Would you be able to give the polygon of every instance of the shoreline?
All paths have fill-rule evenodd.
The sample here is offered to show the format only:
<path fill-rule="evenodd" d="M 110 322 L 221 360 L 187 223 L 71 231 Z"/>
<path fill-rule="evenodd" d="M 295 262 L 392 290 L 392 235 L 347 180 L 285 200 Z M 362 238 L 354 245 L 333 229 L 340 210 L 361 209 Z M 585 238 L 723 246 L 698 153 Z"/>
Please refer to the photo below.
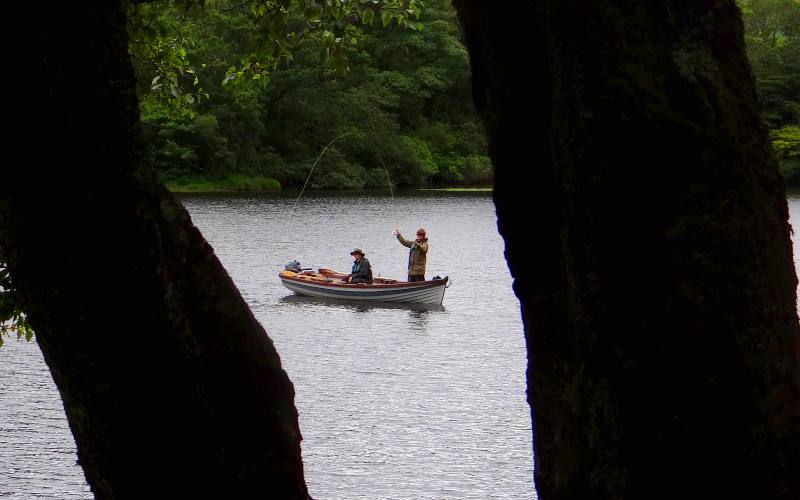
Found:
<path fill-rule="evenodd" d="M 227 193 L 256 193 L 260 192 L 283 193 L 292 193 L 298 190 L 293 188 L 283 189 L 276 180 L 275 184 L 260 182 L 249 182 L 240 178 L 237 183 L 223 182 L 218 183 L 209 181 L 198 182 L 180 183 L 165 181 L 165 185 L 170 192 L 182 194 Z M 489 193 L 493 191 L 493 187 L 455 187 L 430 188 L 414 187 L 404 189 L 404 191 L 424 191 L 457 193 L 458 192 L 485 192 Z M 308 191 L 343 192 L 364 192 L 375 191 L 381 188 L 363 188 L 359 189 L 336 189 L 310 190 Z"/>

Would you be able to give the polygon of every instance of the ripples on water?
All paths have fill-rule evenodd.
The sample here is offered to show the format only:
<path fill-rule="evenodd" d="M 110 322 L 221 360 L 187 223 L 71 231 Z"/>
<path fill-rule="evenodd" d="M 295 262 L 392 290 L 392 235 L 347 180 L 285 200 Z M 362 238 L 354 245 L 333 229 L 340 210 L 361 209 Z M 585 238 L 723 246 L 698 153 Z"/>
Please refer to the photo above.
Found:
<path fill-rule="evenodd" d="M 51 376 L 37 345 L 33 342 L 17 341 L 12 336 L 0 350 L 0 497 L 78 499 L 93 497 L 85 483 L 82 470 L 78 465 L 74 440 L 69 430 L 61 400 Z"/>
<path fill-rule="evenodd" d="M 302 434 L 306 477 L 312 495 L 318 499 L 533 499 L 530 417 L 525 398 L 525 350 L 518 304 L 513 294 L 490 196 L 471 194 L 397 196 L 393 204 L 387 195 L 306 195 L 293 211 L 293 196 L 190 196 L 183 202 L 275 343 L 295 387 Z M 0 494 L 24 497 L 89 498 L 57 393 L 35 345 L 9 341 L 0 352 L 0 441 Z M 409 238 L 420 225 L 427 229 L 431 244 L 427 276 L 449 275 L 453 281 L 441 307 L 374 306 L 294 297 L 276 278 L 285 263 L 297 258 L 303 266 L 349 270 L 349 251 L 356 246 L 364 249 L 377 275 L 404 279 L 408 252 L 390 233 L 396 223 Z"/>
<path fill-rule="evenodd" d="M 189 196 L 183 201 L 279 349 L 284 365 L 296 387 L 307 481 L 316 499 L 525 499 L 533 497 L 530 423 L 524 390 L 525 355 L 517 304 L 512 294 L 490 197 L 474 195 L 399 196 L 392 205 L 384 196 L 311 196 L 304 198 L 293 212 L 293 198 L 276 196 Z M 76 459 L 75 448 L 56 389 L 36 344 L 8 339 L 0 354 L 0 497 L 78 499 L 92 497 Z M 389 233 L 397 222 L 407 236 L 424 224 L 431 239 L 428 275 L 448 275 L 454 280 L 442 307 L 371 306 L 327 302 L 290 295 L 275 278 L 284 263 L 297 257 L 303 265 L 348 269 L 351 247 L 364 248 L 376 271 L 388 277 L 404 277 L 406 252 Z M 800 193 L 789 192 L 790 219 L 800 219 Z"/>

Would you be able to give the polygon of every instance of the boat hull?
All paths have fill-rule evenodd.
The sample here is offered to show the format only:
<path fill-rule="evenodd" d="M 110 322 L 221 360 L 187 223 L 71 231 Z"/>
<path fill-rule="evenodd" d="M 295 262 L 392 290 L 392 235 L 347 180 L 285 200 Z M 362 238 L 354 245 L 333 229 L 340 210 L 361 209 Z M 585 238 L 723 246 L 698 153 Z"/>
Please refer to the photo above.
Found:
<path fill-rule="evenodd" d="M 372 302 L 416 303 L 427 304 L 441 304 L 447 287 L 448 277 L 442 279 L 419 282 L 406 282 L 390 284 L 348 284 L 332 282 L 324 282 L 296 277 L 290 277 L 280 276 L 281 281 L 286 288 L 299 295 L 323 298 Z"/>

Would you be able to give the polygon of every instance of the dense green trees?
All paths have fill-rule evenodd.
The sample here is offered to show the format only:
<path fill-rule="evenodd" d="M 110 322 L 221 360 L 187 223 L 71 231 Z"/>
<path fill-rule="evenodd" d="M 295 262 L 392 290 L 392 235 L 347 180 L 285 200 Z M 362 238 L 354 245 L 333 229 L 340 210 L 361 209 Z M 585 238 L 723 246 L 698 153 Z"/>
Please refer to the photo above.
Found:
<path fill-rule="evenodd" d="M 259 18 L 245 7 L 207 6 L 204 12 L 186 11 L 164 5 L 137 7 L 133 42 L 143 120 L 149 148 L 149 159 L 167 182 L 230 178 L 231 174 L 279 181 L 281 186 L 301 186 L 325 143 L 345 134 L 321 159 L 309 186 L 316 188 L 354 188 L 387 186 L 386 170 L 395 185 L 454 184 L 490 184 L 492 174 L 484 137 L 470 98 L 469 65 L 452 6 L 445 0 L 429 1 L 419 17 L 408 17 L 401 23 L 351 24 L 341 28 L 341 37 L 301 36 L 308 19 L 289 9 L 285 27 L 285 57 L 266 57 L 274 62 L 268 71 L 237 73 L 230 64 L 240 64 L 239 69 L 253 66 L 251 54 L 260 43 Z M 183 83 L 165 75 L 164 60 L 182 70 Z M 158 34 L 145 44 L 146 36 L 135 37 L 136 33 Z M 253 84 L 253 76 L 261 82 L 267 85 Z"/>
<path fill-rule="evenodd" d="M 484 137 L 470 102 L 469 68 L 452 7 L 446 0 L 434 0 L 401 21 L 392 23 L 390 14 L 376 13 L 359 5 L 354 14 L 327 14 L 347 4 L 336 2 L 278 2 L 282 8 L 271 12 L 255 3 L 207 2 L 204 9 L 186 10 L 169 1 L 132 7 L 132 51 L 136 66 L 150 161 L 167 181 L 201 189 L 213 186 L 232 188 L 270 188 L 301 185 L 323 145 L 343 134 L 347 135 L 324 155 L 310 185 L 314 188 L 355 188 L 385 186 L 384 164 L 394 182 L 401 185 L 446 184 L 490 184 L 492 175 Z M 748 50 L 766 120 L 785 176 L 791 182 L 800 182 L 800 2 L 796 0 L 741 0 Z M 329 22 L 320 28 L 312 20 L 327 15 Z"/>
<path fill-rule="evenodd" d="M 763 108 L 763 117 L 771 132 L 772 144 L 781 164 L 782 170 L 789 183 L 800 184 L 800 0 L 739 0 L 743 15 L 748 55 L 755 75 L 759 99 Z"/>
<path fill-rule="evenodd" d="M 186 10 L 169 1 L 132 7 L 132 51 L 140 81 L 139 90 L 150 160 L 165 180 L 203 189 L 213 185 L 230 188 L 270 188 L 301 185 L 323 145 L 343 134 L 347 135 L 324 155 L 310 185 L 315 188 L 353 188 L 385 186 L 384 164 L 395 183 L 402 185 L 445 184 L 490 184 L 492 175 L 484 137 L 470 102 L 469 68 L 452 7 L 446 0 L 434 0 L 413 15 L 392 23 L 392 14 L 365 10 L 362 4 L 349 17 L 341 13 L 345 2 L 278 2 L 281 8 L 271 12 L 255 3 L 207 2 L 204 9 Z M 791 182 L 800 182 L 800 2 L 796 0 L 741 0 L 747 46 L 766 120 L 785 176 Z M 328 15 L 328 24 L 317 26 L 313 20 Z"/>

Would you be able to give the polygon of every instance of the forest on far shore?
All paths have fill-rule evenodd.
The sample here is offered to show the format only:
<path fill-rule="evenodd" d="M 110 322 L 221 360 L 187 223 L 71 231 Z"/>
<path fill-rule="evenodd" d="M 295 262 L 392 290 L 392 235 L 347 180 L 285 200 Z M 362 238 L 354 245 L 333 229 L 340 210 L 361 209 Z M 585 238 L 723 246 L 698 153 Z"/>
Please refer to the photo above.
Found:
<path fill-rule="evenodd" d="M 131 51 L 137 74 L 142 120 L 147 142 L 148 159 L 171 189 L 181 191 L 299 189 L 308 178 L 308 189 L 386 188 L 389 180 L 397 187 L 446 187 L 491 186 L 493 174 L 483 131 L 472 101 L 469 61 L 453 6 L 446 0 L 403 3 L 409 13 L 399 16 L 378 6 L 353 13 L 337 2 L 292 1 L 293 9 L 270 13 L 253 9 L 258 3 L 205 2 L 204 7 L 183 8 L 181 1 L 131 4 Z M 783 173 L 789 184 L 800 185 L 800 0 L 739 0 L 746 31 L 746 42 L 766 123 Z M 270 17 L 280 17 L 280 22 L 270 23 Z"/>
<path fill-rule="evenodd" d="M 180 189 L 300 189 L 318 158 L 308 189 L 350 189 L 387 187 L 389 177 L 395 186 L 488 186 L 493 180 L 484 134 L 472 100 L 469 62 L 453 7 L 447 0 L 431 0 L 406 18 L 370 18 L 366 9 L 360 19 L 324 19 L 330 9 L 317 13 L 325 27 L 314 28 L 313 2 L 298 2 L 298 11 L 286 12 L 284 35 L 265 32 L 264 18 L 271 14 L 253 13 L 249 6 L 207 1 L 204 9 L 184 9 L 162 3 L 136 5 L 130 45 L 138 77 L 142 121 L 148 143 L 149 160 L 170 187 Z M 267 57 L 261 51 L 262 39 L 272 37 L 273 44 Z M 274 39 L 286 45 L 275 50 Z"/>

